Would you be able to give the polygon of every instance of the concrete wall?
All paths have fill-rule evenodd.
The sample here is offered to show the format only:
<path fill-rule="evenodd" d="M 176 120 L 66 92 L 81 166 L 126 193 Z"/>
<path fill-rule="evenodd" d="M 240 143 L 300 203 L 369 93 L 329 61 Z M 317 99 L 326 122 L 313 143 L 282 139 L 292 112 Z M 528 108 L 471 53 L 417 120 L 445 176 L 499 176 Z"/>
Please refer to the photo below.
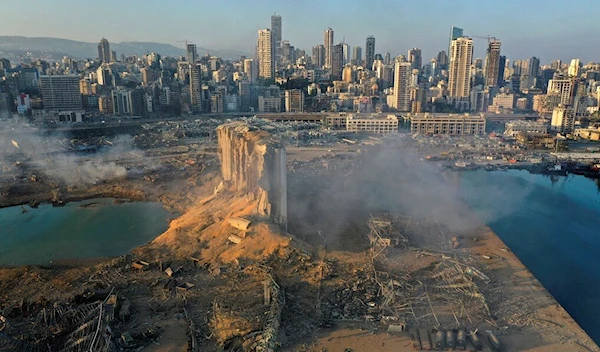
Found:
<path fill-rule="evenodd" d="M 285 224 L 287 217 L 287 188 L 286 165 L 286 150 L 268 132 L 258 130 L 243 122 L 235 122 L 219 126 L 217 130 L 222 176 L 224 180 L 229 183 L 236 192 L 253 197 L 257 202 L 257 214 L 269 216 L 279 223 Z"/>

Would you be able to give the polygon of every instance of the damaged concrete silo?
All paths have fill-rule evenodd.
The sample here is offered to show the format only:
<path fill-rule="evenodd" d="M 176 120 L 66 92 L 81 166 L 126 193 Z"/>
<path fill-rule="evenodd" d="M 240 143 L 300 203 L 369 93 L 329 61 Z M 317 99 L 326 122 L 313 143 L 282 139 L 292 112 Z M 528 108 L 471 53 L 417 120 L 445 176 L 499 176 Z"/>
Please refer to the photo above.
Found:
<path fill-rule="evenodd" d="M 218 127 L 217 131 L 222 177 L 227 182 L 239 193 L 252 196 L 257 202 L 257 214 L 272 217 L 275 221 L 284 225 L 287 221 L 287 189 L 286 166 L 286 152 L 281 143 L 268 133 L 250 125 L 244 122 L 232 122 Z"/>

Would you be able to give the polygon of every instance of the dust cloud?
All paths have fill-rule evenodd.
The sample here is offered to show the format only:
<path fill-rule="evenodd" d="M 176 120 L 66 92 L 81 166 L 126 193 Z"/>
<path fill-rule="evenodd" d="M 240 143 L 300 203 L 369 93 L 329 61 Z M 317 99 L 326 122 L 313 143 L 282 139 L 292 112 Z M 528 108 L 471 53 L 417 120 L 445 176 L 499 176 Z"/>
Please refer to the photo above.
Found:
<path fill-rule="evenodd" d="M 25 165 L 46 175 L 69 186 L 89 185 L 104 181 L 126 176 L 128 171 L 125 167 L 116 163 L 123 158 L 134 158 L 152 168 L 156 167 L 145 160 L 143 151 L 135 147 L 132 136 L 126 135 L 119 135 L 113 138 L 97 139 L 98 147 L 93 153 L 83 149 L 78 151 L 77 147 L 85 146 L 85 144 L 77 144 L 65 134 L 57 132 L 43 133 L 37 129 L 27 128 L 20 125 L 13 125 L 0 130 L 0 170 L 8 170 Z"/>
<path fill-rule="evenodd" d="M 288 216 L 290 233 L 298 232 L 308 240 L 318 240 L 324 237 L 329 242 L 344 250 L 364 249 L 366 238 L 366 223 L 370 213 L 400 213 L 422 221 L 426 219 L 436 221 L 449 232 L 463 233 L 475 229 L 484 223 L 462 202 L 461 191 L 459 187 L 460 173 L 445 171 L 437 165 L 422 161 L 409 147 L 410 140 L 404 140 L 398 145 L 377 147 L 348 160 L 330 159 L 323 164 L 313 168 L 299 164 L 289 175 L 289 209 Z"/>

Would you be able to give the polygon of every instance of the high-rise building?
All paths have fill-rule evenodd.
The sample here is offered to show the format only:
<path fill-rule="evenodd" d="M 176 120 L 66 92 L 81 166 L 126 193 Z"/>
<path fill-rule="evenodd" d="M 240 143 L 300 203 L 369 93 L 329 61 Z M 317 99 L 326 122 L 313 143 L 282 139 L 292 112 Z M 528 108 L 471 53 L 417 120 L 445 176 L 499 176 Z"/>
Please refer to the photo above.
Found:
<path fill-rule="evenodd" d="M 106 62 L 106 63 L 110 62 L 111 56 L 110 45 L 108 40 L 104 38 L 102 38 L 99 43 L 98 46 L 98 57 L 101 62 Z"/>
<path fill-rule="evenodd" d="M 285 65 L 291 62 L 293 58 L 294 50 L 294 48 L 287 39 L 282 42 L 281 58 L 281 62 L 278 67 L 281 67 L 281 64 Z"/>
<path fill-rule="evenodd" d="M 315 66 L 320 68 L 324 66 L 325 64 L 325 49 L 324 45 L 321 44 L 314 47 L 313 46 L 312 53 L 312 62 Z"/>
<path fill-rule="evenodd" d="M 191 104 L 190 108 L 192 113 L 199 113 L 203 111 L 202 98 L 202 81 L 201 83 L 202 72 L 201 65 L 193 63 L 189 63 L 189 76 L 190 100 Z"/>
<path fill-rule="evenodd" d="M 562 61 L 560 60 L 554 60 L 556 61 L 552 61 L 551 66 L 552 69 L 556 71 L 560 71 L 562 68 Z"/>
<path fill-rule="evenodd" d="M 282 63 L 282 17 L 274 13 L 271 17 L 271 35 L 273 51 L 273 62 L 275 63 L 275 67 L 279 68 Z"/>
<path fill-rule="evenodd" d="M 54 75 L 52 76 L 44 75 L 40 77 L 40 86 L 44 108 L 51 110 L 80 110 L 83 108 L 79 82 L 81 78 L 77 75 Z"/>
<path fill-rule="evenodd" d="M 346 42 L 342 43 L 343 55 L 343 65 L 349 64 L 351 59 L 350 54 L 350 47 Z"/>
<path fill-rule="evenodd" d="M 332 52 L 334 44 L 333 45 L 334 39 L 334 33 L 333 29 L 329 28 L 325 30 L 324 35 L 325 60 L 325 67 L 330 68 L 332 67 Z"/>
<path fill-rule="evenodd" d="M 473 39 L 466 37 L 461 37 L 452 41 L 450 56 L 450 69 L 448 87 L 449 85 L 449 97 L 460 98 L 470 97 L 471 72 L 471 68 L 473 53 Z"/>
<path fill-rule="evenodd" d="M 114 81 L 112 72 L 109 66 L 105 65 L 101 65 L 97 70 L 96 72 L 97 78 L 97 83 L 102 86 L 114 86 Z"/>
<path fill-rule="evenodd" d="M 580 64 L 580 59 L 572 59 L 570 64 L 568 68 L 568 75 L 572 77 L 577 77 L 579 76 Z"/>
<path fill-rule="evenodd" d="M 375 59 L 375 37 L 373 36 L 368 36 L 366 40 L 366 57 L 365 55 L 366 64 L 365 64 L 367 69 L 371 70 Z"/>
<path fill-rule="evenodd" d="M 351 65 L 347 65 L 343 68 L 342 75 L 342 81 L 349 83 L 352 83 L 354 80 L 354 73 L 353 68 Z"/>
<path fill-rule="evenodd" d="M 338 44 L 333 46 L 331 62 L 331 76 L 332 80 L 341 80 L 342 70 L 344 66 L 343 61 L 344 61 L 343 52 L 343 44 Z"/>
<path fill-rule="evenodd" d="M 551 122 L 551 130 L 563 133 L 567 132 L 571 132 L 574 130 L 575 122 L 575 110 L 570 106 L 563 105 L 561 104 L 553 110 Z"/>
<path fill-rule="evenodd" d="M 197 48 L 195 44 L 189 44 L 189 42 L 186 46 L 187 57 L 187 61 L 192 64 L 193 64 L 196 62 L 197 56 Z"/>
<path fill-rule="evenodd" d="M 299 113 L 304 112 L 304 102 L 305 100 L 303 91 L 299 89 L 294 89 L 290 90 L 285 90 L 285 112 L 294 112 Z"/>
<path fill-rule="evenodd" d="M 484 76 L 485 86 L 492 87 L 499 85 L 500 69 L 500 55 L 501 43 L 499 40 L 493 39 L 488 42 L 488 47 L 486 53 L 484 71 Z"/>
<path fill-rule="evenodd" d="M 539 76 L 540 66 L 540 59 L 536 57 L 531 57 L 528 61 L 527 74 L 531 77 L 535 79 Z"/>
<path fill-rule="evenodd" d="M 357 65 L 361 65 L 362 63 L 362 48 L 359 46 L 355 46 L 353 49 L 352 63 Z"/>
<path fill-rule="evenodd" d="M 557 76 L 549 81 L 548 86 L 548 95 L 556 96 L 559 104 L 568 105 L 572 104 L 574 96 L 574 90 L 575 83 L 573 79 L 566 78 L 559 76 Z"/>
<path fill-rule="evenodd" d="M 91 87 L 91 83 L 89 79 L 81 79 L 80 82 L 80 93 L 83 95 L 90 95 L 92 94 Z"/>
<path fill-rule="evenodd" d="M 409 62 L 404 62 L 397 58 L 395 64 L 394 80 L 393 103 L 392 107 L 399 111 L 407 112 L 410 111 L 410 100 L 411 82 L 412 64 Z"/>
<path fill-rule="evenodd" d="M 224 108 L 223 99 L 223 94 L 221 93 L 210 94 L 210 109 L 211 113 L 215 113 L 218 114 L 223 113 Z"/>
<path fill-rule="evenodd" d="M 452 26 L 451 29 L 449 41 L 449 48 L 448 53 L 451 53 L 452 42 L 456 39 L 463 37 L 463 29 L 461 28 L 456 27 Z"/>
<path fill-rule="evenodd" d="M 255 83 L 257 78 L 257 73 L 256 64 L 255 60 L 251 59 L 245 59 L 244 62 L 244 71 L 246 78 L 250 83 Z"/>
<path fill-rule="evenodd" d="M 392 63 L 391 60 L 391 54 L 390 52 L 386 52 L 384 58 L 384 64 L 386 65 L 390 65 Z"/>
<path fill-rule="evenodd" d="M 515 60 L 513 63 L 513 76 L 518 76 L 527 75 L 528 73 L 528 68 L 529 62 L 525 60 Z"/>
<path fill-rule="evenodd" d="M 504 84 L 504 80 L 505 70 L 507 62 L 506 56 L 500 56 L 499 62 L 498 79 L 497 86 L 502 87 Z"/>
<path fill-rule="evenodd" d="M 145 114 L 146 109 L 144 109 L 144 94 L 143 89 L 116 89 L 111 92 L 112 108 L 112 112 L 116 115 L 122 115 L 141 116 Z"/>
<path fill-rule="evenodd" d="M 413 69 L 420 70 L 422 69 L 422 53 L 421 49 L 417 48 L 413 48 L 408 51 L 408 57 L 407 55 L 408 60 L 411 64 Z"/>
<path fill-rule="evenodd" d="M 436 60 L 438 65 L 439 65 L 440 69 L 446 69 L 448 68 L 449 60 L 448 55 L 446 51 L 442 51 L 438 53 Z"/>
<path fill-rule="evenodd" d="M 273 60 L 274 54 L 272 44 L 272 34 L 270 29 L 264 29 L 258 31 L 257 55 L 258 63 L 258 77 L 264 79 L 275 79 L 275 68 Z"/>

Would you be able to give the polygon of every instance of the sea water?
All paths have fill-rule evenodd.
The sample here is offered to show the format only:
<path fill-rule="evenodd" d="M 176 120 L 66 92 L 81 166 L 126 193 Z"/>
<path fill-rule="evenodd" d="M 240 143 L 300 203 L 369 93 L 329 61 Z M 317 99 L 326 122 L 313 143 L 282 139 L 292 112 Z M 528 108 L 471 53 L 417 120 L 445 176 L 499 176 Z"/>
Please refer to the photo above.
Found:
<path fill-rule="evenodd" d="M 600 343 L 600 326 L 597 322 L 600 315 L 600 234 L 600 188 L 596 180 L 574 175 L 564 176 L 533 175 L 526 171 L 511 170 L 507 171 L 470 171 L 460 173 L 459 186 L 462 197 L 506 244 L 524 264 L 591 337 L 596 343 Z"/>
<path fill-rule="evenodd" d="M 114 199 L 108 198 L 69 203 L 62 207 L 53 207 L 49 204 L 40 205 L 36 210 L 26 206 L 19 206 L 0 209 L 0 266 L 12 266 L 32 264 L 45 265 L 53 263 L 58 260 L 100 257 L 110 257 L 122 255 L 136 247 L 145 244 L 164 232 L 168 227 L 168 219 L 174 216 L 160 204 L 152 202 L 115 202 Z"/>

